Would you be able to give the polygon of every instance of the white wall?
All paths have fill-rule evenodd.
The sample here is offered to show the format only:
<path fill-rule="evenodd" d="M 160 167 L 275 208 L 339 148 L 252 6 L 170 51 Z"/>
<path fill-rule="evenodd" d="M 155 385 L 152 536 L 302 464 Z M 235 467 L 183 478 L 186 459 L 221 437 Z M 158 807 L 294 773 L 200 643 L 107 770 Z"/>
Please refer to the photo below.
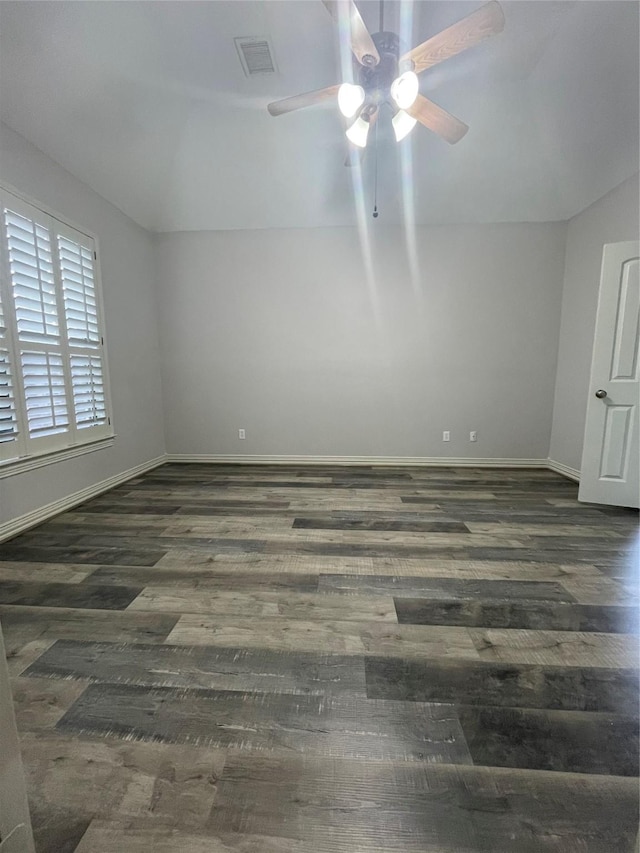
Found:
<path fill-rule="evenodd" d="M 550 437 L 564 258 L 564 223 L 425 227 L 416 229 L 416 279 L 412 282 L 403 229 L 376 224 L 370 229 L 374 278 L 369 283 L 357 229 L 335 229 L 176 233 L 157 236 L 165 423 L 168 452 L 191 454 L 254 454 L 428 457 L 547 458 Z M 468 431 L 478 430 L 478 444 L 469 444 Z M 440 440 L 444 429 L 452 430 L 451 443 Z M 247 429 L 247 441 L 236 438 L 239 426 Z"/>
<path fill-rule="evenodd" d="M 0 179 L 52 208 L 64 217 L 94 232 L 99 240 L 105 311 L 105 321 L 115 427 L 117 434 L 114 446 L 22 474 L 0 479 L 0 523 L 34 510 L 161 455 L 164 451 L 157 315 L 152 240 L 148 233 L 8 127 L 0 124 Z"/>
<path fill-rule="evenodd" d="M 568 222 L 561 324 L 550 458 L 576 470 L 580 470 L 590 373 L 603 247 L 606 243 L 640 239 L 638 176 L 634 175 Z"/>

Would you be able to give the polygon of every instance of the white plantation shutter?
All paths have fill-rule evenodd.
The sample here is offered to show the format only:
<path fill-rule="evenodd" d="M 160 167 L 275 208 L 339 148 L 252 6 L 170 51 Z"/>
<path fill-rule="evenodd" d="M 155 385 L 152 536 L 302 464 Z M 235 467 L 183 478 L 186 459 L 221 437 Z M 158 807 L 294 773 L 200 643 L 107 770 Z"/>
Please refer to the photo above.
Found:
<path fill-rule="evenodd" d="M 98 345 L 100 341 L 94 275 L 93 250 L 60 235 L 58 239 L 59 253 L 68 339 L 70 345 Z"/>
<path fill-rule="evenodd" d="M 94 267 L 95 256 L 93 246 L 80 234 L 71 235 L 66 228 L 64 233 L 58 234 L 58 253 L 62 286 L 67 337 L 70 356 L 70 370 L 73 395 L 76 427 L 81 430 L 90 429 L 93 434 L 108 427 L 108 418 L 105 394 L 105 382 Z"/>
<path fill-rule="evenodd" d="M 12 368 L 12 357 L 9 340 L 9 324 L 8 311 L 3 307 L 2 288 L 0 288 L 0 461 L 17 456 L 18 427 L 15 392 L 15 381 Z"/>
<path fill-rule="evenodd" d="M 9 350 L 0 348 L 0 445 L 15 441 L 18 433 L 17 426 L 17 420 L 15 400 L 14 383 L 11 368 Z"/>
<path fill-rule="evenodd" d="M 2 250 L 3 254 L 0 311 L 0 460 L 38 454 L 93 441 L 111 435 L 103 341 L 97 283 L 96 254 L 92 239 L 7 192 L 0 190 L 2 205 Z"/>
<path fill-rule="evenodd" d="M 19 340 L 40 343 L 58 343 L 60 337 L 50 235 L 46 227 L 8 209 L 4 209 L 4 214 L 17 328 Z"/>
<path fill-rule="evenodd" d="M 94 356 L 75 355 L 71 354 L 71 372 L 73 389 L 76 424 L 79 429 L 105 424 L 107 420 L 104 380 L 101 358 Z"/>
<path fill-rule="evenodd" d="M 25 399 L 30 437 L 49 436 L 68 431 L 70 422 L 66 396 L 65 379 L 62 356 L 56 353 L 39 351 L 21 351 L 21 360 Z"/>
<path fill-rule="evenodd" d="M 71 444 L 67 435 L 70 429 L 62 350 L 61 330 L 59 325 L 57 288 L 54 273 L 53 250 L 48 218 L 44 215 L 7 205 L 3 213 L 16 332 L 16 342 L 19 352 L 28 437 L 39 445 L 41 451 L 53 450 Z"/>

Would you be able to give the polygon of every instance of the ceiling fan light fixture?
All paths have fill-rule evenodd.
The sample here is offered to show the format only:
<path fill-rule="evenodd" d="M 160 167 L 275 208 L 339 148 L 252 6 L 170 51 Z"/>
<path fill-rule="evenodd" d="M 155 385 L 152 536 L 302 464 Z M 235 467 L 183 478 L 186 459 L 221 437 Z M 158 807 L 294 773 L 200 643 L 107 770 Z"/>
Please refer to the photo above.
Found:
<path fill-rule="evenodd" d="M 417 123 L 416 119 L 403 110 L 399 110 L 392 118 L 392 123 L 396 141 L 399 142 L 406 137 Z"/>
<path fill-rule="evenodd" d="M 357 111 L 362 105 L 365 99 L 365 93 L 362 86 L 349 83 L 343 83 L 338 90 L 338 104 L 341 114 L 347 118 L 353 117 Z"/>
<path fill-rule="evenodd" d="M 406 71 L 393 81 L 390 88 L 390 94 L 397 105 L 401 110 L 405 110 L 413 104 L 418 96 L 419 82 L 417 75 L 412 71 Z"/>
<path fill-rule="evenodd" d="M 346 131 L 347 138 L 355 145 L 361 148 L 365 148 L 367 144 L 367 140 L 370 126 L 369 122 L 364 120 L 361 115 Z"/>

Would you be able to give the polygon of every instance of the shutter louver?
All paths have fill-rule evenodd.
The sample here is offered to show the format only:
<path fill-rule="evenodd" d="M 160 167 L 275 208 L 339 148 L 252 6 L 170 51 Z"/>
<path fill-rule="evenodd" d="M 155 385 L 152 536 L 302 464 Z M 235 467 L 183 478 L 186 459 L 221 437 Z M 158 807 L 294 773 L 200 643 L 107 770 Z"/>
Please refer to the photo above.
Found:
<path fill-rule="evenodd" d="M 66 398 L 63 358 L 60 354 L 32 351 L 23 351 L 21 355 L 24 389 L 30 437 L 34 437 L 52 435 L 67 431 L 69 424 L 68 410 Z"/>
<path fill-rule="evenodd" d="M 12 370 L 12 362 L 11 353 L 9 348 L 8 319 L 5 313 L 2 300 L 2 291 L 0 287 L 0 445 L 4 445 L 0 450 L 0 459 L 17 455 L 18 451 L 15 448 L 18 431 L 18 425 L 15 394 L 15 382 Z"/>
<path fill-rule="evenodd" d="M 104 425 L 107 420 L 104 380 L 101 359 L 95 356 L 71 355 L 71 372 L 73 389 L 76 424 L 79 429 L 97 425 Z"/>
<path fill-rule="evenodd" d="M 7 334 L 7 321 L 5 317 L 2 301 L 2 292 L 0 289 L 0 339 L 4 338 Z"/>
<path fill-rule="evenodd" d="M 68 339 L 70 346 L 92 344 L 97 346 L 100 342 L 93 265 L 93 254 L 91 250 L 62 236 L 58 236 L 58 246 L 61 274 L 63 285 L 64 302 Z"/>
<path fill-rule="evenodd" d="M 41 343 L 57 343 L 60 333 L 58 321 L 50 235 L 46 228 L 6 208 L 5 219 L 12 285 L 14 296 L 16 320 L 19 341 Z"/>
<path fill-rule="evenodd" d="M 69 419 L 56 290 L 50 229 L 45 225 L 5 207 L 4 215 L 10 274 L 22 374 L 22 381 L 29 439 L 41 439 L 57 436 L 55 445 L 48 441 L 44 446 L 58 446 L 63 437 L 69 430 Z"/>
<path fill-rule="evenodd" d="M 10 363 L 10 356 L 8 350 L 0 349 L 0 443 L 14 441 L 18 434 L 14 385 Z"/>
<path fill-rule="evenodd" d="M 71 383 L 73 391 L 76 428 L 81 429 L 103 426 L 107 424 L 104 376 L 94 271 L 94 256 L 93 249 L 62 234 L 57 234 L 58 253 L 63 292 L 66 328 L 70 354 Z"/>

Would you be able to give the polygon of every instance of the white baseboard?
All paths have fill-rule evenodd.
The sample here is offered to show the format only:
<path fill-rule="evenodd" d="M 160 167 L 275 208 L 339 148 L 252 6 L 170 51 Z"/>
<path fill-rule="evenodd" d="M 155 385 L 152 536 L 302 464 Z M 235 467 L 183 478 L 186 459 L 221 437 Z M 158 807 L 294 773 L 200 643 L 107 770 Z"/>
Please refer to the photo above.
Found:
<path fill-rule="evenodd" d="M 580 482 L 580 471 L 548 458 L 547 463 L 547 467 L 551 470 L 577 482 Z"/>
<path fill-rule="evenodd" d="M 168 454 L 166 462 L 185 463 L 246 464 L 257 465 L 330 465 L 334 464 L 348 466 L 360 465 L 383 466 L 481 467 L 486 468 L 548 468 L 548 459 L 479 458 L 461 457 L 394 457 L 360 456 L 263 455 L 185 454 Z"/>
<path fill-rule="evenodd" d="M 162 455 L 67 496 L 23 515 L 0 524 L 0 542 L 13 537 L 22 532 L 47 520 L 52 517 L 117 486 L 135 477 L 145 473 L 163 464 L 167 461 L 166 455 Z"/>

